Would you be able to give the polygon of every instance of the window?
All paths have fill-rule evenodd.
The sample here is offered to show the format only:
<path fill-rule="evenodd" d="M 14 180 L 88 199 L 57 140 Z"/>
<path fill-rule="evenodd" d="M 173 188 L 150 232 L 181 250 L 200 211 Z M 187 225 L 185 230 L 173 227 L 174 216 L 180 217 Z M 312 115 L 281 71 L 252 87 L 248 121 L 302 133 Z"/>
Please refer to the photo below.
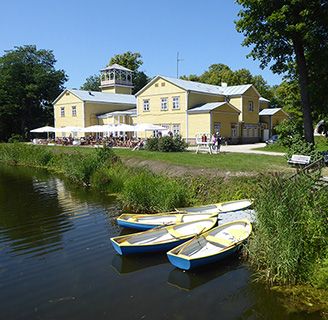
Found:
<path fill-rule="evenodd" d="M 161 127 L 162 125 L 162 127 L 167 129 L 168 131 L 170 128 L 171 127 L 167 124 L 160 124 Z"/>
<path fill-rule="evenodd" d="M 60 107 L 60 115 L 61 117 L 65 117 L 65 107 Z"/>
<path fill-rule="evenodd" d="M 77 111 L 76 106 L 72 106 L 72 117 L 76 117 L 77 115 Z"/>
<path fill-rule="evenodd" d="M 219 133 L 220 135 L 221 131 L 221 123 L 219 122 L 215 122 L 214 125 L 214 131 L 215 133 Z"/>
<path fill-rule="evenodd" d="M 160 85 L 157 83 L 156 82 L 155 87 L 158 87 Z"/>
<path fill-rule="evenodd" d="M 233 137 L 237 137 L 237 124 L 231 124 L 231 136 Z"/>
<path fill-rule="evenodd" d="M 248 104 L 248 111 L 253 112 L 254 110 L 254 105 L 253 101 L 249 101 Z"/>
<path fill-rule="evenodd" d="M 179 98 L 180 97 L 174 97 L 172 98 L 173 106 L 172 108 L 175 110 L 180 109 Z"/>
<path fill-rule="evenodd" d="M 161 111 L 165 111 L 168 110 L 168 99 L 166 98 L 161 98 Z"/>
<path fill-rule="evenodd" d="M 163 88 L 165 86 L 165 82 L 162 82 L 161 85 Z"/>
<path fill-rule="evenodd" d="M 180 124 L 173 124 L 172 129 L 174 130 L 172 130 L 173 132 L 174 137 L 176 135 L 180 135 Z"/>
<path fill-rule="evenodd" d="M 150 110 L 149 106 L 150 107 L 149 99 L 145 99 L 147 100 L 143 100 L 143 111 L 149 111 Z"/>

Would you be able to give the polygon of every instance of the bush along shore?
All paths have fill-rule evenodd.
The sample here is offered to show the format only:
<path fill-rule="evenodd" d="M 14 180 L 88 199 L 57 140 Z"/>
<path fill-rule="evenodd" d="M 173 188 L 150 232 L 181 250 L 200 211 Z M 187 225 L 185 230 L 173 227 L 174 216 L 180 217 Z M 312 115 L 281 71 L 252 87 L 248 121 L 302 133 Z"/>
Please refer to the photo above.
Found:
<path fill-rule="evenodd" d="M 125 166 L 111 149 L 103 148 L 93 150 L 87 153 L 76 150 L 58 149 L 16 143 L 16 144 L 0 144 L 0 162 L 11 164 L 45 168 L 51 171 L 62 174 L 76 182 L 107 194 L 116 194 L 123 209 L 135 212 L 157 212 L 170 211 L 178 207 L 247 198 L 255 198 L 254 207 L 257 213 L 257 222 L 254 227 L 254 232 L 248 244 L 249 261 L 257 273 L 257 279 L 265 282 L 287 295 L 284 300 L 289 307 L 296 304 L 298 309 L 304 308 L 308 311 L 316 311 L 315 307 L 328 312 L 327 300 L 328 279 L 328 189 L 315 189 L 316 176 L 298 175 L 291 180 L 281 175 L 261 175 L 249 177 L 235 177 L 227 178 L 199 176 L 187 176 L 176 178 L 156 174 L 144 169 Z"/>

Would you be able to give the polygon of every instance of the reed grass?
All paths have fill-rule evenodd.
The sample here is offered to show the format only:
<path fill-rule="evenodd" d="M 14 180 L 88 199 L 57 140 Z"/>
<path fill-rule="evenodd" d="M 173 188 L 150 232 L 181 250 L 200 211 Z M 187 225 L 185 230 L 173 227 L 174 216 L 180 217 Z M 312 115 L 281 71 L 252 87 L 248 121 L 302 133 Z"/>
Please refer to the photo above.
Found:
<path fill-rule="evenodd" d="M 322 261 L 327 249 L 328 241 L 328 226 L 327 222 L 328 216 L 328 194 L 326 189 L 318 190 L 314 188 L 315 178 L 304 175 L 300 175 L 293 180 L 285 179 L 278 175 L 269 178 L 256 195 L 255 208 L 257 215 L 257 222 L 253 236 L 249 246 L 250 260 L 257 270 L 259 278 L 271 283 L 286 284 L 306 283 L 311 282 L 313 271 L 318 261 Z"/>

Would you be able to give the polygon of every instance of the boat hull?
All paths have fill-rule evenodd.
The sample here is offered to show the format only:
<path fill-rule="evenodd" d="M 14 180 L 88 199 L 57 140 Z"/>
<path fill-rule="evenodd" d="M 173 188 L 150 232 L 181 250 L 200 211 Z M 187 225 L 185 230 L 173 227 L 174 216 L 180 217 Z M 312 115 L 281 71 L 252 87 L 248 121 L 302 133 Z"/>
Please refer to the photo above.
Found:
<path fill-rule="evenodd" d="M 148 230 L 154 228 L 159 226 L 155 224 L 154 225 L 148 224 L 144 224 L 137 222 L 133 222 L 120 219 L 117 219 L 117 223 L 120 227 L 129 228 L 137 230 L 142 230 L 140 231 Z"/>
<path fill-rule="evenodd" d="M 240 250 L 241 246 L 242 245 L 237 245 L 237 246 L 223 252 L 219 253 L 219 254 L 206 257 L 202 257 L 197 259 L 186 259 L 180 256 L 172 255 L 169 253 L 167 253 L 168 258 L 171 264 L 175 266 L 180 269 L 187 270 L 191 270 L 202 266 L 220 261 L 236 253 Z"/>
<path fill-rule="evenodd" d="M 144 253 L 164 252 L 168 251 L 181 244 L 189 240 L 190 238 L 187 239 L 179 240 L 168 243 L 159 244 L 151 245 L 143 246 L 145 245 L 138 245 L 130 246 L 118 245 L 115 241 L 111 239 L 112 244 L 116 252 L 121 255 L 137 254 Z"/>

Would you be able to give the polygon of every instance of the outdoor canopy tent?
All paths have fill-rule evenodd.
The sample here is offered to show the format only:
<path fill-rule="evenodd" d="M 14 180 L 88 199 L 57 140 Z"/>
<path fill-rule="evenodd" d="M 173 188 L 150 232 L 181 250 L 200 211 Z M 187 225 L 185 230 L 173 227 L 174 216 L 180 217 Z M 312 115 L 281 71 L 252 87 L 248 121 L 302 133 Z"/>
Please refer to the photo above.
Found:
<path fill-rule="evenodd" d="M 55 132 L 81 132 L 82 128 L 81 127 L 69 126 L 65 126 L 67 127 L 57 128 L 56 127 Z"/>
<path fill-rule="evenodd" d="M 166 128 L 161 126 L 148 123 L 141 123 L 134 126 L 134 131 L 137 132 L 154 131 L 164 131 L 168 129 Z"/>
<path fill-rule="evenodd" d="M 30 131 L 30 132 L 37 133 L 43 133 L 56 132 L 56 129 L 53 127 L 49 126 L 45 126 L 43 127 L 38 128 L 31 130 Z"/>

